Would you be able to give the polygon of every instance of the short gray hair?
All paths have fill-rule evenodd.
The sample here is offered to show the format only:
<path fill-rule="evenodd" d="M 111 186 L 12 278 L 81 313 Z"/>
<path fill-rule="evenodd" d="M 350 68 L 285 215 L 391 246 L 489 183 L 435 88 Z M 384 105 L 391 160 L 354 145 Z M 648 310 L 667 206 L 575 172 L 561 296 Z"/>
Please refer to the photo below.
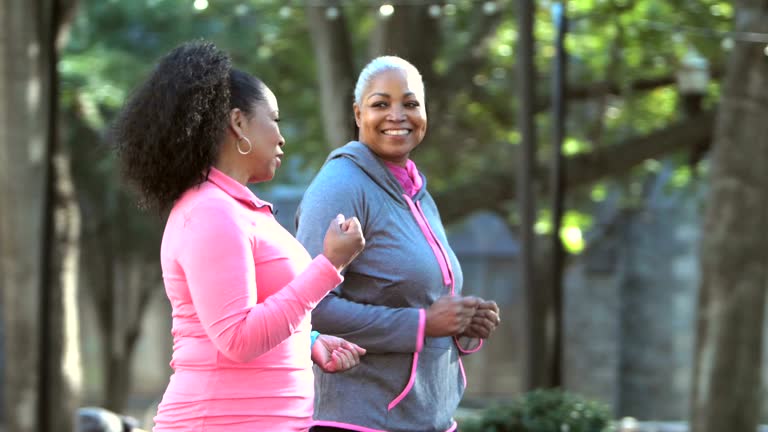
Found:
<path fill-rule="evenodd" d="M 399 70 L 404 72 L 408 75 L 415 76 L 418 80 L 419 88 L 414 89 L 421 92 L 421 96 L 425 97 L 424 83 L 421 75 L 417 68 L 412 64 L 403 58 L 395 56 L 381 56 L 374 59 L 367 64 L 360 73 L 354 89 L 354 101 L 358 104 L 362 103 L 363 92 L 373 78 L 380 73 L 389 70 Z"/>

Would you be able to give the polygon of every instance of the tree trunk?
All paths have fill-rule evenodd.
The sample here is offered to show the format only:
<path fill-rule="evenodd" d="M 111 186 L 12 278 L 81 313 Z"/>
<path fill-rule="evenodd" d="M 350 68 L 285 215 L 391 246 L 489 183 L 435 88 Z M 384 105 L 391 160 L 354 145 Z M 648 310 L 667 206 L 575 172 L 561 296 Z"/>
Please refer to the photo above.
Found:
<path fill-rule="evenodd" d="M 339 15 L 332 20 L 326 17 L 326 7 L 311 6 L 307 7 L 307 18 L 312 36 L 311 41 L 314 49 L 321 95 L 322 116 L 326 143 L 330 150 L 345 144 L 350 140 L 356 139 L 354 118 L 352 109 L 355 74 L 352 63 L 352 54 L 343 9 L 338 7 Z"/>
<path fill-rule="evenodd" d="M 41 371 L 41 290 L 44 271 L 45 235 L 46 183 L 49 175 L 48 152 L 51 94 L 50 72 L 54 66 L 48 56 L 48 46 L 53 40 L 49 33 L 54 27 L 51 22 L 52 10 L 51 1 L 6 0 L 0 8 L 0 98 L 0 276 L 0 289 L 2 293 L 4 418 L 7 432 L 30 432 L 39 430 Z"/>
<path fill-rule="evenodd" d="M 75 193 L 68 156 L 59 150 L 53 160 L 52 170 L 54 175 L 53 246 L 50 250 L 50 273 L 53 277 L 46 285 L 48 303 L 44 307 L 48 329 L 42 349 L 42 357 L 45 361 L 43 376 L 44 387 L 41 392 L 45 397 L 45 412 L 41 417 L 42 431 L 71 431 L 73 414 L 79 405 L 82 387 L 82 365 L 80 351 L 78 300 L 78 273 L 80 250 L 80 210 L 75 198 Z"/>
<path fill-rule="evenodd" d="M 418 5 L 396 4 L 394 13 L 388 17 L 379 19 L 369 43 L 369 51 L 370 59 L 382 55 L 397 55 L 413 63 L 423 76 L 426 85 L 432 82 L 433 72 L 432 63 L 440 46 L 438 20 L 429 16 L 428 5 Z M 414 42 L 416 41 L 429 41 L 428 43 Z"/>
<path fill-rule="evenodd" d="M 110 321 L 108 331 L 104 332 L 104 365 L 105 371 L 104 406 L 115 412 L 122 412 L 125 408 L 131 388 L 133 355 L 141 331 L 141 323 L 153 292 L 158 291 L 158 284 L 161 279 L 156 260 L 151 260 L 154 255 L 148 254 L 149 258 L 135 254 L 116 258 L 111 295 L 111 314 L 107 317 Z"/>
<path fill-rule="evenodd" d="M 693 384 L 691 430 L 698 432 L 754 432 L 759 418 L 762 346 L 762 334 L 768 277 L 768 234 L 765 229 L 765 222 L 768 218 L 768 98 L 768 62 L 763 52 L 764 44 L 737 42 L 729 61 L 719 114 L 716 122 L 713 149 L 710 199 L 702 230 L 701 260 L 702 278 L 698 310 L 697 342 Z M 736 31 L 768 33 L 768 3 L 764 0 L 743 0 L 736 3 Z"/>

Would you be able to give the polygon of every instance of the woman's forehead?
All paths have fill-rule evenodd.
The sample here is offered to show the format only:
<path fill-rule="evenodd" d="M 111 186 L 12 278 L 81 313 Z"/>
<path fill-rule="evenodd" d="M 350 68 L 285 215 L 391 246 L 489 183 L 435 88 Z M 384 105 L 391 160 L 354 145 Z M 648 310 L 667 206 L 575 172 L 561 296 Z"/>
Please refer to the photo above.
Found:
<path fill-rule="evenodd" d="M 366 89 L 367 94 L 376 92 L 380 92 L 383 87 L 401 86 L 403 89 L 403 93 L 412 93 L 419 97 L 423 97 L 423 85 L 420 78 L 417 74 L 401 69 L 388 69 L 382 71 L 371 77 Z"/>

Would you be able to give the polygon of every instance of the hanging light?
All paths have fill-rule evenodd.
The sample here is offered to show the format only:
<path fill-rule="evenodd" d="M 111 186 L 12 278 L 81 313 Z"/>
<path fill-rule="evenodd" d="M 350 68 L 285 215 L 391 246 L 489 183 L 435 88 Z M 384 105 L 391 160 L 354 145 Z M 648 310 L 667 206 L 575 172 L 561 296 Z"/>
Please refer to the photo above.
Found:
<path fill-rule="evenodd" d="M 721 45 L 721 46 L 724 50 L 729 51 L 734 47 L 734 41 L 731 37 L 727 37 L 722 40 Z"/>
<path fill-rule="evenodd" d="M 686 95 L 696 95 L 706 93 L 709 81 L 709 62 L 693 48 L 689 48 L 681 60 L 680 67 L 676 76 L 678 88 L 681 94 Z"/>
<path fill-rule="evenodd" d="M 384 3 L 386 4 L 381 5 L 379 9 L 379 13 L 381 17 L 386 18 L 390 17 L 394 12 L 395 10 L 393 5 Z"/>
<path fill-rule="evenodd" d="M 434 18 L 438 18 L 442 13 L 442 9 L 440 5 L 434 4 L 429 6 L 428 11 L 430 17 Z"/>
<path fill-rule="evenodd" d="M 486 1 L 483 5 L 483 12 L 487 15 L 492 15 L 496 13 L 498 9 L 498 6 L 495 1 Z"/>
<path fill-rule="evenodd" d="M 205 10 L 209 5 L 208 1 L 206 0 L 195 0 L 193 4 L 193 7 L 197 10 Z"/>
<path fill-rule="evenodd" d="M 292 11 L 290 7 L 288 6 L 284 6 L 280 8 L 279 13 L 280 17 L 284 18 L 288 18 L 292 15 Z"/>
<path fill-rule="evenodd" d="M 325 15 L 327 19 L 332 21 L 337 19 L 339 17 L 340 13 L 338 9 L 338 8 L 332 6 L 332 7 L 327 8 L 325 12 Z"/>

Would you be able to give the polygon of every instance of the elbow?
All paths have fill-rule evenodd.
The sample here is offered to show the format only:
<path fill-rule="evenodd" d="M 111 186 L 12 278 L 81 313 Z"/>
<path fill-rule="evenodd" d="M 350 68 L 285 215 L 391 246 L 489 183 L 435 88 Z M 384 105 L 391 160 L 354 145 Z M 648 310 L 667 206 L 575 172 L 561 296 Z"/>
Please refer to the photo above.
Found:
<path fill-rule="evenodd" d="M 244 349 L 233 347 L 226 346 L 218 349 L 221 354 L 229 360 L 235 363 L 248 363 L 254 360 L 260 354 L 256 353 L 250 352 Z"/>
<path fill-rule="evenodd" d="M 233 339 L 225 340 L 219 339 L 216 344 L 218 352 L 220 353 L 229 360 L 235 363 L 249 363 L 265 352 L 267 351 L 255 348 L 253 344 L 246 343 L 245 338 L 231 338 Z"/>

